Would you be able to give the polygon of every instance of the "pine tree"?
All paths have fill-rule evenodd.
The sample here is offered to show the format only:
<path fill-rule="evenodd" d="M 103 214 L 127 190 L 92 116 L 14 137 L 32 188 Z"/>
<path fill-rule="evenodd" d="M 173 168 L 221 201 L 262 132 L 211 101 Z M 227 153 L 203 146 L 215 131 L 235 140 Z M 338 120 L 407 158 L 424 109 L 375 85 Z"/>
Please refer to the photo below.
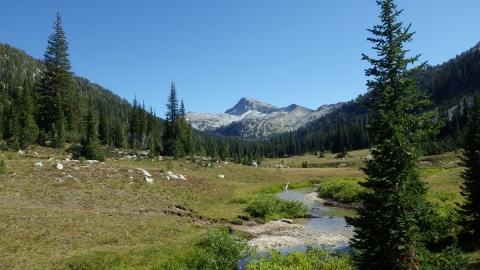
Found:
<path fill-rule="evenodd" d="M 473 106 L 468 115 L 468 121 L 465 134 L 465 144 L 463 152 L 462 163 L 465 169 L 461 174 L 463 180 L 463 184 L 461 187 L 461 195 L 465 198 L 464 203 L 460 205 L 459 214 L 461 218 L 461 224 L 466 231 L 474 231 L 475 234 L 480 235 L 480 153 L 480 97 L 477 93 L 474 98 Z"/>
<path fill-rule="evenodd" d="M 62 26 L 62 21 L 60 16 L 57 12 L 56 21 L 53 27 L 55 31 L 48 39 L 48 45 L 44 57 L 44 64 L 43 77 L 37 90 L 37 114 L 38 118 L 37 121 L 39 128 L 47 134 L 51 131 L 54 124 L 58 125 L 59 110 L 61 110 L 70 129 L 74 126 L 74 111 L 72 107 L 73 93 L 73 75 L 71 69 L 68 51 L 68 44 Z"/>
<path fill-rule="evenodd" d="M 18 115 L 19 120 L 20 132 L 19 139 L 20 146 L 23 150 L 29 145 L 35 142 L 39 131 L 35 121 L 33 113 L 34 111 L 34 107 L 32 98 L 32 94 L 26 82 L 24 82 L 22 92 L 21 90 L 19 101 L 19 117 Z"/>
<path fill-rule="evenodd" d="M 90 95 L 88 102 L 88 109 L 85 118 L 84 122 L 85 128 L 84 127 L 85 133 L 81 143 L 82 147 L 82 156 L 88 159 L 101 159 L 102 153 L 99 143 L 98 127 L 98 123 L 96 118 L 92 99 Z"/>
<path fill-rule="evenodd" d="M 166 104 L 167 110 L 165 120 L 165 128 L 162 140 L 164 144 L 163 149 L 164 155 L 171 156 L 175 156 L 177 153 L 177 149 L 176 149 L 178 145 L 177 140 L 178 140 L 177 135 L 178 135 L 177 128 L 177 119 L 179 111 L 178 108 L 178 101 L 174 82 L 171 82 L 170 94 L 168 98 L 168 103 Z"/>
<path fill-rule="evenodd" d="M 380 24 L 369 30 L 375 37 L 367 39 L 373 43 L 379 60 L 363 55 L 363 59 L 373 66 L 365 71 L 366 76 L 372 76 L 375 80 L 368 80 L 367 85 L 370 95 L 369 102 L 362 104 L 374 112 L 373 120 L 368 128 L 375 147 L 372 151 L 373 158 L 367 162 L 362 170 L 367 176 L 365 182 L 359 183 L 369 191 L 361 194 L 363 205 L 358 211 L 358 217 L 347 219 L 348 223 L 355 226 L 355 236 L 352 240 L 352 247 L 357 251 L 354 256 L 354 264 L 360 269 L 416 269 L 423 262 L 420 254 L 425 254 L 424 258 L 430 257 L 425 248 L 425 236 L 422 232 L 422 223 L 429 219 L 432 209 L 425 199 L 427 188 L 425 183 L 419 179 L 419 171 L 416 164 L 421 154 L 422 145 L 427 141 L 428 135 L 436 133 L 439 124 L 434 121 L 436 113 L 422 112 L 422 109 L 431 103 L 426 96 L 415 88 L 418 75 L 426 63 L 409 69 L 420 56 L 406 57 L 407 52 L 403 47 L 404 43 L 411 41 L 413 33 L 409 32 L 410 26 L 404 28 L 397 18 L 400 14 L 393 0 L 376 1 L 381 8 Z"/>

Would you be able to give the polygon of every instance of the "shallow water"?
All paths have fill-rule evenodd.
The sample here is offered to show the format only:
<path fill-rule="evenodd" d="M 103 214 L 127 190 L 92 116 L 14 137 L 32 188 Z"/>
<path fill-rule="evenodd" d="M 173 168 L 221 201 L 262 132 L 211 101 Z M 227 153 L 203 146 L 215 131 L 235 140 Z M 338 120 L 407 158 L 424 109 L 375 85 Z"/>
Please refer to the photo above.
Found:
<path fill-rule="evenodd" d="M 308 201 L 304 199 L 304 196 L 317 190 L 314 188 L 304 188 L 306 189 L 287 190 L 277 194 L 278 197 L 285 200 L 293 200 L 302 202 L 307 205 L 310 209 L 309 213 L 318 216 L 322 216 L 343 218 L 346 216 L 356 216 L 356 211 L 352 209 L 325 206 L 317 203 Z M 301 221 L 306 219 L 298 219 L 299 224 L 306 225 L 305 223 Z"/>
<path fill-rule="evenodd" d="M 294 200 L 302 202 L 310 208 L 309 214 L 310 214 L 320 217 L 318 218 L 303 218 L 293 219 L 293 222 L 299 224 L 306 226 L 310 230 L 330 234 L 337 233 L 351 237 L 353 234 L 353 228 L 347 224 L 344 218 L 345 216 L 356 217 L 356 211 L 352 209 L 325 206 L 319 203 L 308 201 L 304 199 L 305 195 L 315 192 L 316 188 L 305 188 L 307 189 L 287 190 L 277 194 L 278 197 L 285 200 Z M 342 242 L 334 245 L 320 246 L 298 246 L 276 249 L 284 254 L 294 251 L 305 251 L 310 248 L 329 249 L 333 251 L 344 252 L 348 251 L 350 247 L 348 242 Z M 250 258 L 245 258 L 237 263 L 237 269 L 246 269 L 246 266 Z M 261 252 L 261 253 L 268 257 L 268 252 Z"/>

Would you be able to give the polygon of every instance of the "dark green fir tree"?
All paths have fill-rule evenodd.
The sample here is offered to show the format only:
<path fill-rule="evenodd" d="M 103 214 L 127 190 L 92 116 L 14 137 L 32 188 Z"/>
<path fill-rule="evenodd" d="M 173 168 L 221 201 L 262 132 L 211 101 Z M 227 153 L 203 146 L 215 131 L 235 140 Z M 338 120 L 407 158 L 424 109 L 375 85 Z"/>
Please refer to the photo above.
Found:
<path fill-rule="evenodd" d="M 84 121 L 84 129 L 85 133 L 82 140 L 81 144 L 82 148 L 82 156 L 88 159 L 99 159 L 100 161 L 104 161 L 103 150 L 100 146 L 99 136 L 98 131 L 98 122 L 95 113 L 92 97 L 90 95 L 88 98 L 88 109 Z"/>
<path fill-rule="evenodd" d="M 374 78 L 366 81 L 370 97 L 364 105 L 373 112 L 372 121 L 368 128 L 374 146 L 371 151 L 373 158 L 367 162 L 362 170 L 366 175 L 366 181 L 359 183 L 368 190 L 360 195 L 363 205 L 358 211 L 358 217 L 347 218 L 347 222 L 355 227 L 355 235 L 350 244 L 356 251 L 353 257 L 354 265 L 359 269 L 431 269 L 460 269 L 458 268 L 449 268 L 448 259 L 441 263 L 448 268 L 438 268 L 438 260 L 425 247 L 431 233 L 427 225 L 433 218 L 433 206 L 427 202 L 425 197 L 427 190 L 426 183 L 420 180 L 417 162 L 422 153 L 421 148 L 430 135 L 436 133 L 439 123 L 434 119 L 438 116 L 432 112 L 425 112 L 424 108 L 432 103 L 424 93 L 416 89 L 418 75 L 424 67 L 425 63 L 413 67 L 419 56 L 408 57 L 403 45 L 413 39 L 409 26 L 405 28 L 397 19 L 403 10 L 398 10 L 394 0 L 376 1 L 381 8 L 380 23 L 369 30 L 374 37 L 367 39 L 372 42 L 378 58 L 372 58 L 364 54 L 362 59 L 368 61 L 372 66 L 365 71 L 366 76 Z"/>
<path fill-rule="evenodd" d="M 167 111 L 165 117 L 165 126 L 164 133 L 162 138 L 163 146 L 163 151 L 164 155 L 176 157 L 177 151 L 177 147 L 179 147 L 181 143 L 178 142 L 178 129 L 177 120 L 179 112 L 178 104 L 178 100 L 175 86 L 174 82 L 171 82 L 171 86 L 170 93 L 167 104 L 166 103 Z"/>
<path fill-rule="evenodd" d="M 18 103 L 19 110 L 18 115 L 20 132 L 19 133 L 19 140 L 20 146 L 23 150 L 29 145 L 34 143 L 38 135 L 39 130 L 34 117 L 34 106 L 32 98 L 32 94 L 28 84 L 24 82 L 21 93 L 20 91 L 19 104 Z"/>
<path fill-rule="evenodd" d="M 465 144 L 462 158 L 461 156 L 462 164 L 466 169 L 461 174 L 463 181 L 461 188 L 461 194 L 464 198 L 464 202 L 460 205 L 459 214 L 461 218 L 461 224 L 466 231 L 469 231 L 480 237 L 480 95 L 476 94 L 475 93 L 473 106 L 469 112 L 468 117 L 468 121 L 465 134 Z"/>
<path fill-rule="evenodd" d="M 64 120 L 71 129 L 74 124 L 74 114 L 72 98 L 74 93 L 73 76 L 71 69 L 68 51 L 68 43 L 62 27 L 62 21 L 60 16 L 57 12 L 56 21 L 53 27 L 55 31 L 48 39 L 48 45 L 44 57 L 44 64 L 43 77 L 37 90 L 37 123 L 41 131 L 47 134 L 51 132 L 54 124 L 58 126 L 60 109 L 64 116 Z"/>

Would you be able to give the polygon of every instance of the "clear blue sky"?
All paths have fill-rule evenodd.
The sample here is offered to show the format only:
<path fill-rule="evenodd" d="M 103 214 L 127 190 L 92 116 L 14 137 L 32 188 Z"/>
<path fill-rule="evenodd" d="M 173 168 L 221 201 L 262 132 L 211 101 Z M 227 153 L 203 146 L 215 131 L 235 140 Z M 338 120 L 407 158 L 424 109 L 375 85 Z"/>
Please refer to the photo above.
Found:
<path fill-rule="evenodd" d="M 36 58 L 43 59 L 48 36 L 52 34 L 56 11 L 60 13 L 69 46 L 70 59 L 74 73 L 106 88 L 132 102 L 135 95 L 138 101 L 154 107 L 158 116 L 164 116 L 171 81 L 175 82 L 179 99 L 183 99 L 187 111 L 207 113 L 222 112 L 234 106 L 240 98 L 248 96 L 281 108 L 294 103 L 313 109 L 322 105 L 351 100 L 366 92 L 364 71 L 368 64 L 360 59 L 362 53 L 374 56 L 367 38 L 371 37 L 367 29 L 378 23 L 379 8 L 373 0 L 288 0 L 137 0 L 133 1 L 107 0 L 3 0 L 0 6 L 0 42 L 19 48 Z M 441 64 L 480 42 L 480 0 L 398 0 L 396 5 L 404 11 L 400 19 L 406 25 L 412 23 L 412 30 L 416 32 L 411 43 L 405 47 L 415 54 L 422 54 L 421 60 L 433 65 Z"/>

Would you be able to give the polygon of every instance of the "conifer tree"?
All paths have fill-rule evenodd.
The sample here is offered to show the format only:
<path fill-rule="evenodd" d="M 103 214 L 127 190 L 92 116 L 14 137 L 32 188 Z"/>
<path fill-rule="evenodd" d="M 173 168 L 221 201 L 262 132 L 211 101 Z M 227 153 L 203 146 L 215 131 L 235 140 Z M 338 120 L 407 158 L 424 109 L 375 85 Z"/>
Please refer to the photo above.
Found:
<path fill-rule="evenodd" d="M 459 214 L 461 218 L 461 224 L 466 231 L 473 231 L 476 235 L 480 236 L 480 153 L 480 95 L 475 93 L 473 106 L 468 115 L 468 121 L 465 134 L 465 144 L 463 152 L 462 164 L 466 169 L 460 174 L 463 180 L 463 184 L 461 187 L 461 195 L 465 198 L 464 203 L 460 205 Z"/>
<path fill-rule="evenodd" d="M 34 107 L 32 98 L 32 94 L 26 82 L 24 82 L 22 92 L 21 90 L 18 107 L 19 105 L 19 126 L 20 130 L 19 139 L 20 146 L 23 150 L 29 145 L 35 142 L 38 135 L 38 127 L 36 124 L 33 113 L 34 111 Z"/>
<path fill-rule="evenodd" d="M 88 104 L 88 109 L 85 118 L 84 123 L 85 127 L 84 129 L 85 133 L 81 143 L 82 147 L 82 156 L 88 159 L 100 159 L 102 155 L 102 152 L 99 144 L 98 123 L 96 118 L 92 99 L 89 95 Z"/>
<path fill-rule="evenodd" d="M 381 8 L 381 23 L 368 30 L 375 36 L 367 39 L 372 42 L 379 58 L 375 59 L 364 54 L 362 59 L 369 62 L 373 67 L 366 69 L 365 75 L 375 79 L 366 81 L 370 96 L 369 101 L 363 104 L 373 112 L 373 120 L 368 128 L 373 141 L 372 157 L 362 169 L 366 176 L 366 182 L 359 183 L 369 191 L 360 194 L 364 206 L 358 210 L 358 218 L 347 218 L 347 222 L 355 227 L 355 237 L 350 242 L 355 251 L 354 264 L 359 269 L 416 269 L 425 263 L 426 258 L 430 258 L 429 252 L 425 248 L 426 240 L 422 230 L 432 211 L 431 205 L 427 203 L 425 197 L 427 190 L 426 184 L 419 179 L 419 171 L 416 164 L 421 154 L 422 145 L 427 141 L 428 135 L 436 133 L 439 123 L 434 121 L 436 113 L 422 112 L 422 108 L 432 104 L 423 93 L 416 89 L 417 76 L 426 63 L 410 68 L 418 60 L 419 56 L 407 57 L 404 44 L 411 41 L 413 33 L 410 32 L 410 26 L 405 28 L 397 19 L 402 10 L 398 10 L 393 0 L 376 1 Z"/>
<path fill-rule="evenodd" d="M 165 128 L 162 140 L 164 144 L 163 149 L 165 155 L 171 156 L 175 156 L 177 153 L 177 149 L 176 149 L 178 145 L 177 140 L 178 140 L 177 135 L 178 135 L 177 128 L 177 119 L 179 111 L 178 106 L 178 101 L 174 82 L 171 82 L 171 86 L 170 93 L 167 104 L 166 103 L 167 110 L 165 120 Z"/>
<path fill-rule="evenodd" d="M 73 93 L 74 88 L 73 83 L 73 75 L 71 69 L 68 51 L 68 44 L 62 26 L 62 21 L 60 16 L 57 12 L 56 21 L 53 27 L 55 31 L 48 39 L 48 45 L 44 57 L 44 64 L 43 77 L 37 90 L 37 121 L 39 128 L 47 134 L 51 131 L 54 124 L 58 126 L 59 118 L 59 111 L 61 110 L 67 123 L 70 128 L 74 126 L 74 111 L 72 107 Z"/>

